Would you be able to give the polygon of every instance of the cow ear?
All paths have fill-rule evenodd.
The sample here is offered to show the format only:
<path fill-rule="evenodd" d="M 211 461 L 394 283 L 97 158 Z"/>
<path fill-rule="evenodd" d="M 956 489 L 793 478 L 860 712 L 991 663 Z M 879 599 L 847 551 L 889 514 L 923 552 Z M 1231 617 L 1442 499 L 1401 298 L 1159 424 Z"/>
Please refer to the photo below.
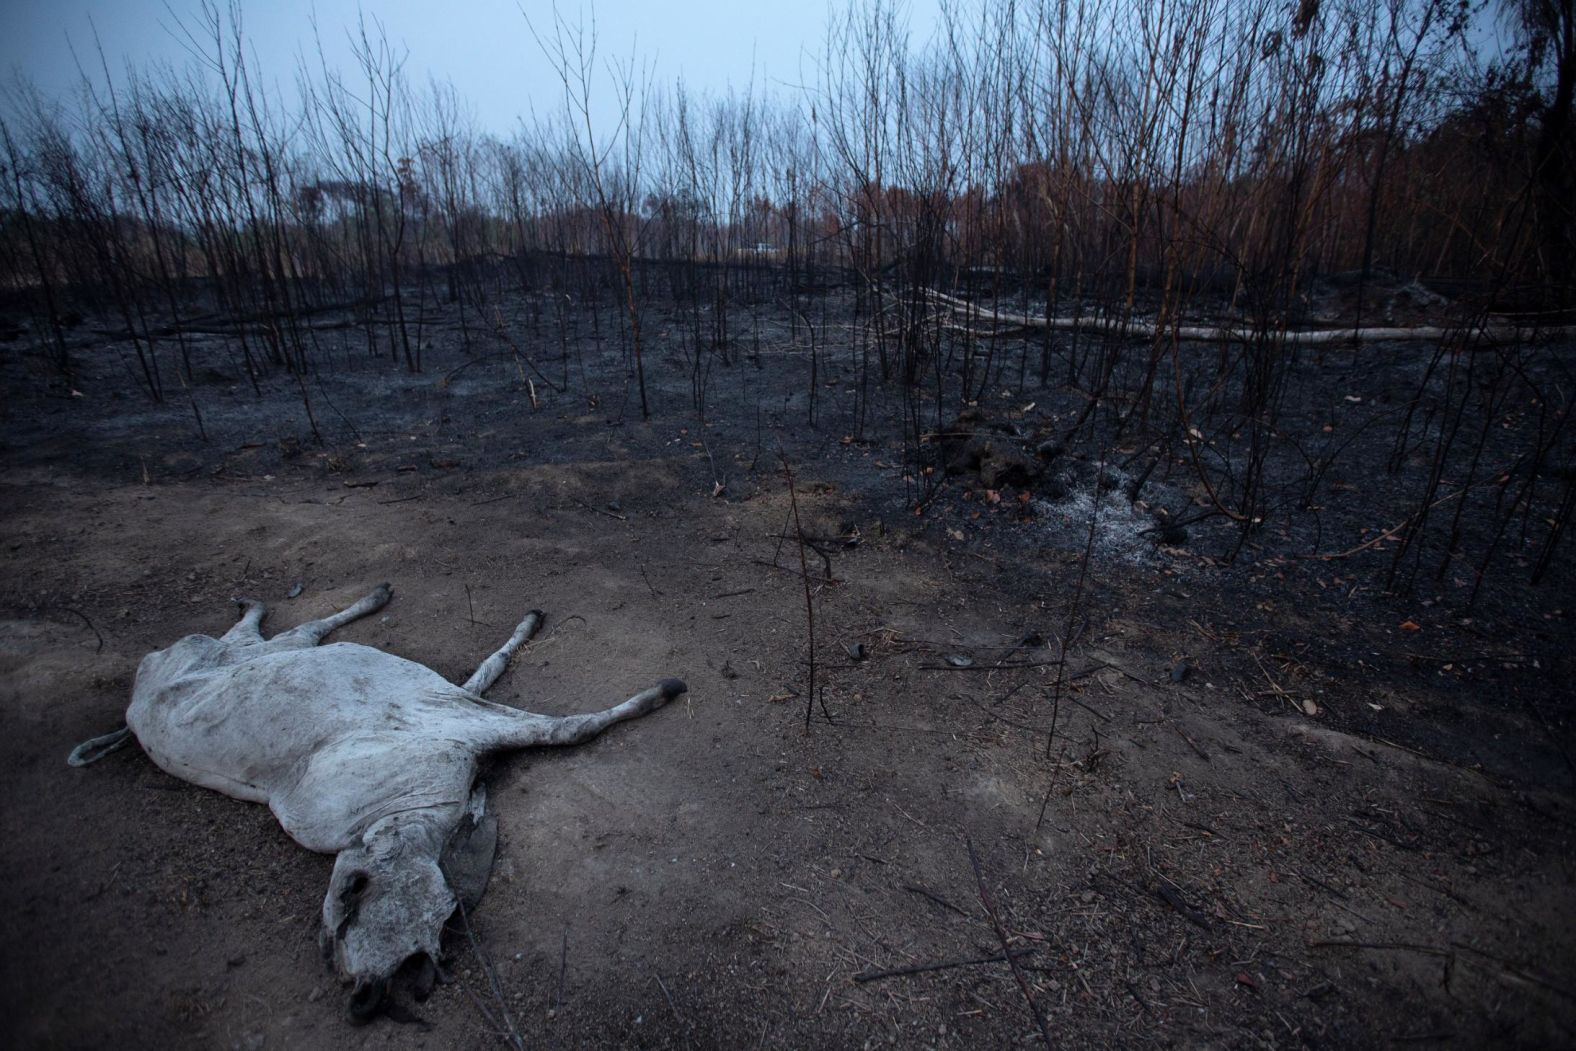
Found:
<path fill-rule="evenodd" d="M 447 840 L 440 862 L 440 868 L 459 905 L 467 911 L 473 909 L 480 900 L 489 879 L 497 844 L 497 822 L 486 804 L 485 787 L 478 786 L 472 791 L 466 811 Z"/>

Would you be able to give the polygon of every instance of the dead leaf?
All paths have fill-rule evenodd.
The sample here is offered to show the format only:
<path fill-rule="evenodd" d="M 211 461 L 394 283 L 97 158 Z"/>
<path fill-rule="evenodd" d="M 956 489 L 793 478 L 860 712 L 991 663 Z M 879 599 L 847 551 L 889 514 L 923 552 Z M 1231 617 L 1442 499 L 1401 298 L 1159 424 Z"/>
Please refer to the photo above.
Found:
<path fill-rule="evenodd" d="M 1400 630 L 1413 631 L 1421 630 L 1421 626 L 1415 621 L 1408 619 L 1399 625 Z"/>

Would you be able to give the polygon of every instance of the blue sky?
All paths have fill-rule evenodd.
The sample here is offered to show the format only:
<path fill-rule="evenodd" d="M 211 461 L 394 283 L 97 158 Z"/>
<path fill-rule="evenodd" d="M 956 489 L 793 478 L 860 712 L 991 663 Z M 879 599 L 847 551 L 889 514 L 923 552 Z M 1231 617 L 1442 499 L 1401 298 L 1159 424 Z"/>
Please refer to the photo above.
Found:
<path fill-rule="evenodd" d="M 406 73 L 418 85 L 433 77 L 452 81 L 485 130 L 506 134 L 534 103 L 539 113 L 558 106 L 562 89 L 530 36 L 522 8 L 541 30 L 552 25 L 552 4 L 541 0 L 388 0 L 359 4 L 353 0 L 242 0 L 242 24 L 269 85 L 290 87 L 299 55 L 315 56 L 312 28 L 314 14 L 330 62 L 349 64 L 345 28 L 355 26 L 359 9 L 383 22 L 391 41 L 408 49 Z M 813 79 L 827 24 L 827 0 L 768 0 L 687 0 L 677 3 L 601 0 L 594 5 L 600 57 L 629 58 L 632 48 L 642 62 L 654 61 L 656 81 L 670 83 L 681 74 L 692 89 L 717 93 L 754 82 L 775 86 Z M 0 0 L 0 72 L 19 70 L 53 97 L 70 90 L 77 79 L 73 45 L 78 59 L 97 68 L 93 39 L 95 27 L 112 71 L 159 61 L 182 65 L 189 61 L 171 30 L 176 18 L 191 20 L 198 0 Z M 914 0 L 909 6 L 916 37 L 929 37 L 941 0 Z M 558 8 L 571 23 L 583 13 L 589 23 L 593 7 L 566 0 Z"/>

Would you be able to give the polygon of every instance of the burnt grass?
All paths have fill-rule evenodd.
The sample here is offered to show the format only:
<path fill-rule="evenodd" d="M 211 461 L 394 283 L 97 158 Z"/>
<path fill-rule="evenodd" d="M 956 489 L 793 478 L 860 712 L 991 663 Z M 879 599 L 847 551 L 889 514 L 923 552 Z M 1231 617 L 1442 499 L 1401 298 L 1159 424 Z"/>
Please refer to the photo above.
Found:
<path fill-rule="evenodd" d="M 965 344 L 941 337 L 916 389 L 880 379 L 876 352 L 860 353 L 852 292 L 836 287 L 798 300 L 734 303 L 728 344 L 697 343 L 694 311 L 651 301 L 643 314 L 647 420 L 615 308 L 523 295 L 498 307 L 506 339 L 449 306 L 427 307 L 419 373 L 346 315 L 315 316 L 306 370 L 247 371 L 233 335 L 192 335 L 184 383 L 166 346 L 162 404 L 140 388 L 134 348 L 81 322 L 68 379 L 36 352 L 22 320 L 3 351 L 4 630 L 6 1020 L 7 1046 L 399 1046 L 1033 1046 L 1049 1035 L 1070 1046 L 1555 1046 L 1576 1028 L 1573 873 L 1572 558 L 1551 534 L 1570 512 L 1569 346 L 1469 349 L 1384 342 L 1265 358 L 1198 345 L 1155 360 L 1147 343 L 1006 333 Z M 329 863 L 289 843 L 265 811 L 176 782 L 130 751 L 83 771 L 64 766 L 71 745 L 115 725 L 140 656 L 191 631 L 222 632 L 234 593 L 269 600 L 276 630 L 340 605 L 385 578 L 396 588 L 387 616 L 343 632 L 462 677 L 527 607 L 548 609 L 551 626 L 496 688 L 495 699 L 556 712 L 603 706 L 669 674 L 689 681 L 689 698 L 575 752 L 502 758 L 490 775 L 504 837 L 492 883 L 431 999 L 353 1031 L 311 937 Z M 815 604 L 815 697 L 787 474 L 792 473 Z"/>

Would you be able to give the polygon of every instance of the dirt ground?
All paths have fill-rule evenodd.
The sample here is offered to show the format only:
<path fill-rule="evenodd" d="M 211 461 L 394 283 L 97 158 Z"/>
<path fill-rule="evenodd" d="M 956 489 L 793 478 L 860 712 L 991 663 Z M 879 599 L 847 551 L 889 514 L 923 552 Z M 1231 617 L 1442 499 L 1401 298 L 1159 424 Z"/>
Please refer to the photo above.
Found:
<path fill-rule="evenodd" d="M 819 429 L 804 427 L 803 358 L 777 327 L 756 358 L 717 368 L 708 425 L 696 423 L 679 359 L 652 354 L 654 417 L 642 423 L 612 345 L 589 344 L 561 393 L 503 359 L 442 377 L 467 359 L 441 344 L 414 377 L 348 343 L 329 347 L 310 386 L 276 374 L 255 395 L 217 340 L 198 355 L 203 442 L 181 397 L 154 407 L 136 393 L 120 347 L 84 354 L 73 392 L 16 345 L 6 351 L 0 487 L 0 769 L 6 880 L 0 886 L 0 1042 L 9 1047 L 312 1048 L 494 1047 L 512 1033 L 526 1047 L 1002 1047 L 1040 1044 L 1031 1001 L 1059 1046 L 1568 1047 L 1576 1037 L 1576 807 L 1570 761 L 1571 583 L 1568 565 L 1537 589 L 1511 578 L 1464 614 L 1457 584 L 1390 597 L 1373 582 L 1380 550 L 1330 562 L 1295 558 L 1301 539 L 1282 530 L 1226 563 L 1230 538 L 1201 526 L 1175 547 L 1123 539 L 1121 508 L 1040 493 L 999 502 L 961 478 L 916 517 L 887 407 L 875 402 L 867 435 L 852 441 L 853 367 L 827 364 Z M 385 611 L 338 634 L 407 656 L 461 681 L 533 605 L 549 620 L 490 696 L 551 714 L 602 708 L 670 674 L 688 681 L 687 697 L 578 749 L 506 756 L 487 773 L 502 842 L 485 900 L 447 939 L 449 980 L 404 1016 L 353 1029 L 314 938 L 332 859 L 296 847 L 265 810 L 171 779 L 134 748 L 72 770 L 65 753 L 121 719 L 138 659 L 190 632 L 222 633 L 240 593 L 270 602 L 269 632 L 336 610 L 385 579 L 396 595 Z M 779 446 L 791 461 L 810 552 L 819 701 L 809 732 L 805 601 Z M 1396 517 L 1376 491 L 1358 492 L 1320 524 L 1341 551 Z M 1020 420 L 1076 408 L 1045 391 L 1011 400 Z M 1191 499 L 1180 473 L 1155 491 Z M 301 392 L 306 390 L 323 437 L 313 441 Z M 1332 494 L 1362 489 L 1357 469 Z"/>

